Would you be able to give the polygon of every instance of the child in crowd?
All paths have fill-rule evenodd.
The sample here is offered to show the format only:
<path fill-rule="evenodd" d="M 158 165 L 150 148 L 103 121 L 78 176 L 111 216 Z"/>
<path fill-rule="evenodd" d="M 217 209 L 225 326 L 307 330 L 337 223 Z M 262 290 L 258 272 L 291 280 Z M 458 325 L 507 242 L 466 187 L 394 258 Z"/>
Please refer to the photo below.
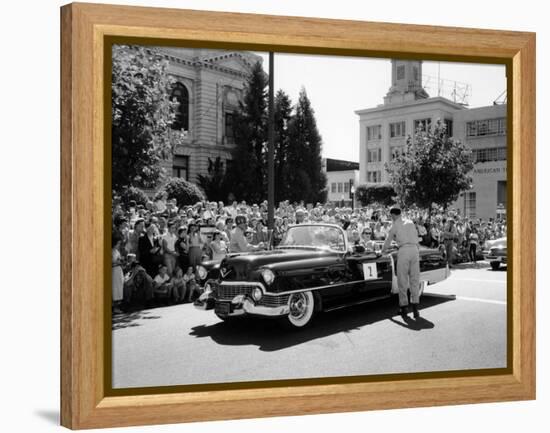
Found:
<path fill-rule="evenodd" d="M 194 293 L 200 294 L 200 290 L 195 278 L 193 271 L 193 267 L 189 266 L 186 272 L 183 276 L 183 280 L 186 286 L 186 290 L 189 302 L 194 301 Z"/>
<path fill-rule="evenodd" d="M 159 266 L 159 272 L 155 277 L 153 281 L 154 292 L 156 296 L 164 298 L 173 299 L 173 285 L 171 281 L 171 278 L 168 274 L 166 265 L 163 264 Z"/>
<path fill-rule="evenodd" d="M 187 294 L 187 286 L 184 277 L 183 271 L 181 267 L 176 267 L 172 281 L 173 285 L 174 301 L 180 303 L 184 302 L 185 298 Z"/>

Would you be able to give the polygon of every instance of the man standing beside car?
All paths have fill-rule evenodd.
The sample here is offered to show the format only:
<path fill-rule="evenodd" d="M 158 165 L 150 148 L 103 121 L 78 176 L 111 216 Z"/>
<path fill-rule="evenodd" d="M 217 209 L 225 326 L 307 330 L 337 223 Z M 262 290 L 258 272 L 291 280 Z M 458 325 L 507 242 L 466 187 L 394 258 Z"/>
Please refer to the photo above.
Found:
<path fill-rule="evenodd" d="M 399 313 L 403 319 L 407 319 L 408 306 L 409 302 L 407 292 L 409 288 L 411 295 L 411 302 L 415 320 L 420 317 L 418 307 L 420 300 L 420 269 L 419 264 L 420 260 L 419 255 L 419 236 L 414 222 L 401 218 L 401 209 L 395 207 L 390 210 L 390 215 L 393 223 L 389 231 L 382 249 L 383 254 L 388 252 L 392 241 L 396 242 L 399 248 L 397 256 L 397 269 L 396 269 L 399 293 Z"/>

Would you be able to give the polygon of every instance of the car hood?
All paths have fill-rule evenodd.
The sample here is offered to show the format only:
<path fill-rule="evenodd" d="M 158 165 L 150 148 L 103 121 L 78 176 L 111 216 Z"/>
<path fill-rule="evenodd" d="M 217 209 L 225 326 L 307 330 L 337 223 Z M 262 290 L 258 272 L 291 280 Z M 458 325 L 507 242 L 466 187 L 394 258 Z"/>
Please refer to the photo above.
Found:
<path fill-rule="evenodd" d="M 267 251 L 248 253 L 243 253 L 226 257 L 220 264 L 220 275 L 223 280 L 238 280 L 240 281 L 249 279 L 251 272 L 263 267 L 285 262 L 291 262 L 303 260 L 335 257 L 340 254 L 334 251 L 318 249 L 275 249 Z"/>

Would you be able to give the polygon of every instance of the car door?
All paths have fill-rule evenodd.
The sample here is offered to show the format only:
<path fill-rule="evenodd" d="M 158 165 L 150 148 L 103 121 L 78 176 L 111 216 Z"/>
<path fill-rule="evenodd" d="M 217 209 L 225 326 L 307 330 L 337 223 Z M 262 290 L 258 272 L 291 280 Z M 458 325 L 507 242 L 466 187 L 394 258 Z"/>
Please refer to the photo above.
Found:
<path fill-rule="evenodd" d="M 387 256 L 381 256 L 376 253 L 365 253 L 363 254 L 351 254 L 346 258 L 348 270 L 352 278 L 354 295 L 358 299 L 376 298 L 389 295 L 391 291 L 392 272 L 391 259 Z"/>

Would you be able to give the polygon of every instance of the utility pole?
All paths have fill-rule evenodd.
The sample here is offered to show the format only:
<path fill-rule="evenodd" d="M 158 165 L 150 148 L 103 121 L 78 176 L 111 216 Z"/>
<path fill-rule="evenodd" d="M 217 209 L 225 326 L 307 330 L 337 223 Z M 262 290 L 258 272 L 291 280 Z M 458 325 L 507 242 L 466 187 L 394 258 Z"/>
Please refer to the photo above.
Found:
<path fill-rule="evenodd" d="M 268 173 L 268 230 L 272 231 L 274 227 L 274 149 L 274 56 L 273 52 L 269 52 L 269 83 L 268 106 L 268 153 L 267 157 Z"/>

